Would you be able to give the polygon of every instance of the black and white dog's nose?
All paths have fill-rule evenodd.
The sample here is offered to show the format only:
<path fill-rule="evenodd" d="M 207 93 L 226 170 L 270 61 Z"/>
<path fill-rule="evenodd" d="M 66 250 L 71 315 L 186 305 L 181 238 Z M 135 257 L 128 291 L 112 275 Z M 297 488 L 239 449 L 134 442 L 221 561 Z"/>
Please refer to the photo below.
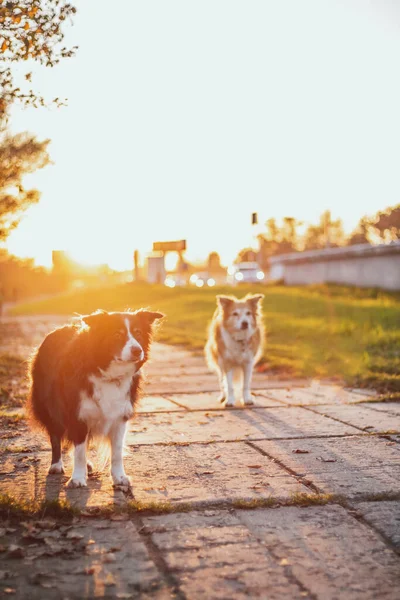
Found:
<path fill-rule="evenodd" d="M 249 325 L 247 321 L 243 321 L 241 324 L 241 329 L 244 330 L 248 329 Z"/>
<path fill-rule="evenodd" d="M 139 347 L 132 347 L 130 353 L 131 351 L 131 359 L 135 361 L 137 361 L 141 360 L 143 352 L 143 350 Z"/>

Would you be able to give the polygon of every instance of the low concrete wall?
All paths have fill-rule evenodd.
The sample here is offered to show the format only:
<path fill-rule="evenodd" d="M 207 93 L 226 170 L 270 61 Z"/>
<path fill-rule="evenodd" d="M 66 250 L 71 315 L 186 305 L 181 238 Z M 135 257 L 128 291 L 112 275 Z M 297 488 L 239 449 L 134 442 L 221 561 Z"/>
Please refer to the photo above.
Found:
<path fill-rule="evenodd" d="M 400 241 L 374 246 L 363 244 L 340 248 L 333 248 L 295 253 L 270 258 L 270 279 L 275 279 L 278 272 L 287 285 L 294 285 L 321 283 L 333 283 L 353 285 L 363 287 L 377 287 L 390 290 L 400 290 Z"/>

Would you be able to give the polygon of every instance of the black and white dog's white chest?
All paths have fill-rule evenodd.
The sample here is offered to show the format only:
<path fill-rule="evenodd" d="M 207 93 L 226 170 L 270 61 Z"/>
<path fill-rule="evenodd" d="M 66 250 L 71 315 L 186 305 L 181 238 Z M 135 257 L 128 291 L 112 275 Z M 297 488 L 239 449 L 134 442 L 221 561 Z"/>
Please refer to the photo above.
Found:
<path fill-rule="evenodd" d="M 85 422 L 91 432 L 97 435 L 108 435 L 114 424 L 131 418 L 133 414 L 133 409 L 130 391 L 133 377 L 139 377 L 139 373 L 135 373 L 132 377 L 132 372 L 127 374 L 119 373 L 117 368 L 111 367 L 107 371 L 102 372 L 98 375 L 91 375 L 88 380 L 92 385 L 92 393 L 82 392 L 78 418 Z"/>

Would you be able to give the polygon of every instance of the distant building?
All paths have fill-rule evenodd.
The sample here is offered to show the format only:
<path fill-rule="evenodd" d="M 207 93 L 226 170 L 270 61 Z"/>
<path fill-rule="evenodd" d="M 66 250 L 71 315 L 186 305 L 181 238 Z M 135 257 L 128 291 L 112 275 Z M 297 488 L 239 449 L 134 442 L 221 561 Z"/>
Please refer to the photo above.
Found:
<path fill-rule="evenodd" d="M 333 283 L 366 287 L 377 287 L 389 290 L 400 290 L 400 241 L 395 241 L 388 244 L 373 245 L 365 244 L 292 253 L 269 257 L 269 280 L 283 280 L 286 285 L 297 285 L 321 283 Z"/>

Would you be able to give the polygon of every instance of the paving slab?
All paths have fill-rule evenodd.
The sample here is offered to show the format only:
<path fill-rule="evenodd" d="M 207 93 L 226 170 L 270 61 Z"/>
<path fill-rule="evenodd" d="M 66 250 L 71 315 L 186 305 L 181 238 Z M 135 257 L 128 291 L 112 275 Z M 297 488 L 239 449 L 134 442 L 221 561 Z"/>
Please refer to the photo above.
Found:
<path fill-rule="evenodd" d="M 375 532 L 349 515 L 341 506 L 320 506 L 306 508 L 288 507 L 270 511 L 238 511 L 239 518 L 267 548 L 272 548 L 278 564 L 286 563 L 293 577 L 303 585 L 311 597 L 326 600 L 348 599 L 359 600 L 393 599 L 397 598 L 400 581 L 400 558 L 391 551 Z"/>
<path fill-rule="evenodd" d="M 370 524 L 384 536 L 400 551 L 400 500 L 387 501 L 381 500 L 382 501 L 368 502 L 361 502 L 356 504 L 357 511 L 362 515 L 366 522 Z"/>
<path fill-rule="evenodd" d="M 14 449 L 23 449 L 31 451 L 37 451 L 46 447 L 47 443 L 46 437 L 39 432 L 31 429 L 26 422 L 19 422 L 17 427 L 10 428 L 9 426 L 0 431 L 0 452 L 5 452 L 9 450 L 17 451 Z"/>
<path fill-rule="evenodd" d="M 334 506 L 300 508 L 296 507 L 232 511 L 209 510 L 202 513 L 192 512 L 188 514 L 157 516 L 144 519 L 147 531 L 188 598 L 299 598 L 360 600 L 381 598 L 396 599 L 400 580 L 400 558 L 387 547 L 378 534 L 353 518 L 342 507 Z"/>
<path fill-rule="evenodd" d="M 295 493 L 306 493 L 310 491 L 301 483 L 270 459 L 244 443 L 237 443 L 204 445 L 200 444 L 184 446 L 137 446 L 125 459 L 126 470 L 131 477 L 134 484 L 133 490 L 135 498 L 141 502 L 189 503 L 193 505 L 212 503 L 235 502 L 246 500 L 271 498 L 290 499 Z"/>
<path fill-rule="evenodd" d="M 153 541 L 162 553 L 164 559 L 186 597 L 199 599 L 258 598 L 280 599 L 285 598 L 301 598 L 302 588 L 286 574 L 263 545 L 259 543 L 246 526 L 242 525 L 236 515 L 232 515 L 224 511 L 206 511 L 206 514 L 193 513 L 186 515 L 172 515 L 144 519 L 148 531 Z"/>
<path fill-rule="evenodd" d="M 21 549 L 19 557 L 11 557 L 9 552 L 5 551 L 2 556 L 0 591 L 8 588 L 14 591 L 3 594 L 22 599 L 31 598 L 35 600 L 69 598 L 73 599 L 92 598 L 133 598 L 171 598 L 171 590 L 151 558 L 143 539 L 131 522 L 118 522 L 98 520 L 92 522 L 82 520 L 72 525 L 60 526 L 50 521 L 47 530 L 35 528 L 35 522 L 28 528 L 15 527 L 13 533 L 4 535 L 1 540 L 7 549 L 12 543 Z"/>
<path fill-rule="evenodd" d="M 184 410 L 184 408 L 178 404 L 162 396 L 156 395 L 147 395 L 142 397 L 139 402 L 135 409 L 137 413 L 158 412 L 169 412 L 173 411 Z"/>
<path fill-rule="evenodd" d="M 219 400 L 219 393 L 213 393 L 187 394 L 175 394 L 166 396 L 172 401 L 189 410 L 221 410 L 222 406 Z M 283 403 L 269 398 L 263 395 L 258 395 L 257 393 L 253 395 L 254 403 L 254 407 L 273 407 L 282 406 Z M 243 406 L 238 402 L 234 408 L 243 408 Z"/>
<path fill-rule="evenodd" d="M 127 438 L 127 444 L 145 444 L 220 441 L 285 438 L 318 436 L 349 435 L 359 433 L 358 429 L 298 407 L 278 407 L 252 410 L 234 409 L 225 409 L 220 411 L 188 412 L 175 416 L 170 414 L 158 413 L 142 415 L 138 414 L 136 419 L 131 423 Z"/>
<path fill-rule="evenodd" d="M 367 404 L 363 404 L 363 406 L 375 411 L 388 413 L 393 415 L 400 416 L 400 402 L 371 402 Z"/>
<path fill-rule="evenodd" d="M 265 393 L 268 397 L 285 403 L 291 405 L 302 405 L 307 406 L 331 404 L 346 404 L 359 403 L 371 396 L 360 391 L 350 391 L 336 385 L 323 385 L 313 381 L 308 387 L 294 387 L 283 389 L 268 389 Z"/>
<path fill-rule="evenodd" d="M 358 405 L 326 406 L 314 406 L 313 410 L 326 416 L 334 418 L 358 428 L 364 431 L 375 432 L 390 432 L 395 433 L 400 432 L 400 412 L 398 415 L 384 411 L 376 411 L 372 410 L 366 405 Z"/>
<path fill-rule="evenodd" d="M 41 344 L 44 338 L 50 331 L 67 323 L 71 320 L 67 317 L 53 315 L 49 316 L 41 315 L 42 316 L 2 317 L 2 325 L 13 331 L 13 336 L 7 336 L 6 348 L 1 344 L 3 350 L 13 355 L 26 359 L 30 357 L 33 349 Z"/>
<path fill-rule="evenodd" d="M 219 386 L 217 375 L 208 368 L 202 353 L 194 354 L 182 348 L 169 346 L 165 344 L 154 343 L 152 348 L 151 359 L 144 369 L 146 380 L 144 388 L 148 394 L 214 392 L 218 394 Z M 266 374 L 255 371 L 253 378 L 253 390 L 268 388 L 271 384 L 271 378 Z M 278 382 L 274 385 L 280 386 L 283 382 Z"/>
<path fill-rule="evenodd" d="M 11 495 L 19 500 L 35 498 L 35 485 L 36 457 L 25 454 L 19 454 L 5 453 L 0 455 L 0 493 Z"/>
<path fill-rule="evenodd" d="M 244 443 L 184 446 L 138 446 L 130 450 L 125 458 L 125 468 L 133 483 L 133 495 L 136 500 L 146 503 L 198 503 L 229 502 L 270 497 L 288 499 L 296 493 L 310 491 L 274 462 Z M 95 472 L 88 478 L 88 488 L 74 489 L 66 487 L 72 471 L 72 460 L 68 454 L 64 455 L 65 474 L 48 474 L 51 452 L 41 452 L 33 456 L 10 454 L 0 464 L 0 486 L 2 492 L 27 500 L 68 500 L 72 505 L 82 509 L 107 505 L 125 506 L 133 497 L 131 492 L 113 488 L 108 467 L 96 472 L 96 459 L 92 456 Z"/>
<path fill-rule="evenodd" d="M 311 482 L 322 492 L 342 495 L 348 498 L 366 497 L 381 494 L 398 494 L 400 489 L 400 446 L 393 442 L 388 442 L 375 436 L 357 436 L 353 437 L 293 440 L 260 441 L 253 444 L 298 475 Z"/>
<path fill-rule="evenodd" d="M 51 460 L 51 451 L 28 454 L 9 453 L 0 457 L 0 492 L 20 499 L 29 500 L 66 500 L 75 506 L 81 509 L 88 507 L 110 505 L 108 504 L 123 505 L 131 499 L 131 495 L 113 488 L 108 467 L 100 473 L 95 471 L 93 475 L 88 478 L 88 488 L 74 489 L 66 487 L 72 473 L 72 461 L 69 453 L 64 453 L 65 474 L 48 474 L 48 470 Z M 94 462 L 96 468 L 96 456 L 89 456 Z"/>

